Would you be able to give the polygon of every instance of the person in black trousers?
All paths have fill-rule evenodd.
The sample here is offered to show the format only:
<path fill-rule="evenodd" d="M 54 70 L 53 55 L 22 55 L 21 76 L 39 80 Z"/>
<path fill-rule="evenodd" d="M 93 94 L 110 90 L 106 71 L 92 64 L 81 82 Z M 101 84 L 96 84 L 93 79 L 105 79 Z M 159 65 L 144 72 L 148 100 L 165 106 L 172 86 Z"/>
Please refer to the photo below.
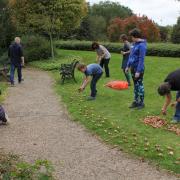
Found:
<path fill-rule="evenodd" d="M 96 51 L 97 55 L 97 61 L 103 69 L 104 66 L 105 69 L 106 77 L 110 77 L 109 69 L 108 65 L 111 57 L 111 55 L 107 49 L 102 45 L 100 45 L 96 42 L 93 42 L 92 45 L 92 49 Z"/>
<path fill-rule="evenodd" d="M 175 106 L 175 113 L 173 118 L 173 122 L 176 123 L 180 123 L 180 69 L 178 69 L 168 74 L 164 81 L 158 88 L 158 92 L 161 96 L 165 96 L 166 98 L 166 100 L 161 110 L 162 112 L 162 114 L 166 115 L 167 111 L 167 107 L 170 105 L 172 98 L 171 91 L 175 91 L 177 92 L 176 97 L 176 101 L 171 104 L 171 106 Z"/>

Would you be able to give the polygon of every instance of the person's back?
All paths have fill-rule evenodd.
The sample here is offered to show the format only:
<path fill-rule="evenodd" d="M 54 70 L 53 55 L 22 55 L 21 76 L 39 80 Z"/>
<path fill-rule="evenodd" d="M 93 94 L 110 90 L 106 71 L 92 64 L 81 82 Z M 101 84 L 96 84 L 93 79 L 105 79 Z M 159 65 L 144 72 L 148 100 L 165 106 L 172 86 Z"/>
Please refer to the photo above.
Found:
<path fill-rule="evenodd" d="M 17 37 L 16 36 L 15 41 L 12 45 L 10 45 L 8 52 L 8 56 L 10 59 L 11 64 L 10 73 L 10 77 L 11 85 L 15 86 L 14 85 L 14 76 L 15 70 L 17 67 L 18 78 L 18 82 L 21 83 L 22 79 L 22 67 L 24 64 L 24 60 L 22 47 L 20 43 L 21 41 L 19 37 Z"/>
<path fill-rule="evenodd" d="M 14 43 L 10 45 L 8 55 L 10 59 L 11 63 L 12 63 L 16 65 L 21 63 L 21 57 L 23 56 L 22 49 L 21 45 L 16 43 Z"/>
<path fill-rule="evenodd" d="M 102 67 L 98 64 L 94 64 L 96 63 L 87 65 L 87 70 L 86 68 L 85 75 L 87 72 L 87 75 L 90 75 L 101 74 L 103 71 Z"/>

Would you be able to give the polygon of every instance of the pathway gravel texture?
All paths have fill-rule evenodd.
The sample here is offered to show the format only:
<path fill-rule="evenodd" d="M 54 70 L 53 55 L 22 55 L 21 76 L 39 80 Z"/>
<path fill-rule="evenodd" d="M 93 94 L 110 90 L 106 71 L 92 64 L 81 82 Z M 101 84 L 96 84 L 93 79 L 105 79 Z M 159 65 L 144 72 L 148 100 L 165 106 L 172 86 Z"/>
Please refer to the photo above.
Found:
<path fill-rule="evenodd" d="M 25 160 L 29 162 L 33 162 L 37 159 L 48 159 L 54 164 L 55 170 L 55 175 L 58 180 L 175 180 L 179 179 L 163 171 L 160 172 L 150 165 L 145 162 L 135 159 L 116 149 L 109 147 L 87 131 L 86 129 L 76 122 L 71 121 L 66 110 L 61 102 L 59 102 L 58 98 L 53 89 L 53 80 L 48 74 L 48 73 L 33 69 L 27 69 L 23 71 L 25 80 L 22 84 L 18 84 L 14 87 L 9 87 L 9 94 L 4 104 L 4 106 L 10 118 L 10 124 L 7 126 L 0 126 L 0 148 L 2 148 L 8 152 L 12 152 L 21 156 Z"/>

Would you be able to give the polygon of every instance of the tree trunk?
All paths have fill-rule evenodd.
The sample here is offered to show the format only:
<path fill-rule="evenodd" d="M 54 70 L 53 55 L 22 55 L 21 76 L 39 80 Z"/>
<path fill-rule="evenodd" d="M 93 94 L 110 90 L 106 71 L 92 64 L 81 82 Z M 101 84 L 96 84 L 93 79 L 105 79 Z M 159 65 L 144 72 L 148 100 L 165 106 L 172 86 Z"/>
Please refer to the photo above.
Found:
<path fill-rule="evenodd" d="M 51 50 L 51 54 L 53 60 L 54 58 L 54 51 L 53 40 L 51 32 L 49 35 L 50 37 Z"/>

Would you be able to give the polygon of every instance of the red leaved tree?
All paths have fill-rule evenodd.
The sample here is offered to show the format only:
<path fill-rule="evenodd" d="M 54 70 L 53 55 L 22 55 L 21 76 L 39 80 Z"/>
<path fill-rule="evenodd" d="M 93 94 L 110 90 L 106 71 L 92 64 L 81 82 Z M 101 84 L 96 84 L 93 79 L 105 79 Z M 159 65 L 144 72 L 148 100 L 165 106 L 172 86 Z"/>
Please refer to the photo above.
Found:
<path fill-rule="evenodd" d="M 117 41 L 119 40 L 119 36 L 123 33 L 128 34 L 130 30 L 131 30 L 134 28 L 139 28 L 142 32 L 143 38 L 147 39 L 150 42 L 154 42 L 159 40 L 160 38 L 159 28 L 156 25 L 152 20 L 148 19 L 148 17 L 144 16 L 141 17 L 139 16 L 134 15 L 124 19 L 116 18 L 111 21 L 109 26 L 107 30 L 108 32 L 108 36 L 111 42 L 112 41 Z"/>

